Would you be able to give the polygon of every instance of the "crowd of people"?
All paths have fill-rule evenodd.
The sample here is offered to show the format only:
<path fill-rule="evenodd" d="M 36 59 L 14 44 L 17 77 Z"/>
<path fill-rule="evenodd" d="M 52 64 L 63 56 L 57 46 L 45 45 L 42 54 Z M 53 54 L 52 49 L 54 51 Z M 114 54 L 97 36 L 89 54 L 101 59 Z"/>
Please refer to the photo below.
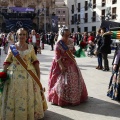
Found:
<path fill-rule="evenodd" d="M 51 51 L 55 51 L 55 56 L 52 62 L 49 76 L 48 81 L 48 91 L 47 100 L 53 104 L 60 106 L 73 105 L 78 105 L 82 102 L 87 101 L 88 97 L 88 93 L 86 85 L 84 79 L 78 66 L 74 56 L 76 51 L 75 44 L 82 48 L 83 42 L 85 46 L 83 50 L 86 50 L 88 46 L 95 49 L 96 53 L 95 54 L 98 60 L 98 65 L 96 69 L 105 71 L 109 71 L 109 67 L 108 56 L 111 52 L 111 45 L 112 41 L 111 40 L 112 32 L 106 33 L 106 28 L 101 28 L 97 30 L 96 35 L 92 32 L 89 33 L 85 32 L 83 34 L 77 33 L 70 33 L 68 27 L 64 26 L 59 30 L 59 33 L 52 33 L 52 32 L 44 34 L 45 33 L 37 33 L 34 29 L 29 33 L 23 28 L 19 28 L 16 33 L 12 31 L 6 35 L 1 33 L 0 42 L 0 46 L 4 47 L 5 54 L 7 54 L 3 64 L 3 71 L 7 73 L 9 76 L 8 80 L 4 84 L 4 88 L 2 94 L 1 119 L 21 120 L 21 119 L 25 120 L 29 119 L 30 120 L 36 120 L 40 119 L 44 117 L 44 113 L 47 109 L 47 103 L 44 94 L 44 89 L 39 88 L 40 81 L 37 83 L 33 76 L 36 76 L 40 80 L 40 74 L 39 61 L 37 58 L 37 53 L 41 53 L 44 48 L 44 43 L 51 45 Z M 107 95 L 116 100 L 120 102 L 120 85 L 118 71 L 119 73 L 120 50 L 117 48 L 115 55 L 113 65 L 113 73 L 110 82 Z M 25 70 L 23 64 L 18 61 L 11 48 L 11 45 L 18 52 L 20 57 L 25 61 L 27 67 Z M 29 70 L 33 72 L 33 74 L 29 73 Z M 102 65 L 102 59 L 105 62 Z M 118 77 L 114 77 L 115 74 Z"/>

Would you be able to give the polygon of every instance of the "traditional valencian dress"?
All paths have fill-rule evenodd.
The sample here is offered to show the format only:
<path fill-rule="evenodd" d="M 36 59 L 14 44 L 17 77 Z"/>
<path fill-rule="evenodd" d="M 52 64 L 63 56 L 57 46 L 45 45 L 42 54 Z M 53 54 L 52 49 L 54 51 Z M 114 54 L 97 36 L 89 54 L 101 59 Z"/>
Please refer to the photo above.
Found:
<path fill-rule="evenodd" d="M 46 102 L 43 102 L 42 99 L 40 92 L 40 89 L 38 85 L 31 77 L 25 69 L 19 64 L 17 60 L 13 55 L 11 51 L 10 50 L 5 60 L 4 64 L 6 64 L 10 63 L 10 65 L 7 72 L 9 74 L 10 78 L 11 79 L 5 82 L 2 98 L 2 103 L 1 112 L 2 120 L 37 120 L 44 117 L 44 112 L 47 108 L 47 106 Z M 34 64 L 38 61 L 34 51 L 33 46 L 29 44 L 28 47 L 28 49 L 24 51 L 19 51 L 20 55 L 24 60 L 28 66 L 28 69 L 33 71 L 36 75 L 36 72 L 33 64 Z"/>
<path fill-rule="evenodd" d="M 55 57 L 52 63 L 52 65 L 49 78 L 49 82 L 48 97 L 48 101 L 52 103 L 60 106 L 71 105 L 77 105 L 87 100 L 88 96 L 87 90 L 81 73 L 80 70 L 76 64 L 66 53 L 66 52 L 60 44 L 60 42 L 59 40 L 56 44 L 55 49 Z M 72 40 L 70 38 L 69 40 L 69 44 L 67 45 L 70 51 L 74 53 L 75 51 L 74 45 Z M 60 58 L 65 68 L 67 68 L 66 72 L 65 73 L 61 73 L 60 66 L 59 68 L 58 60 L 60 60 Z"/>
<path fill-rule="evenodd" d="M 114 70 L 110 80 L 108 89 L 107 96 L 108 96 L 113 100 L 119 101 L 120 103 L 120 43 L 116 51 L 115 52 L 114 58 L 113 61 L 113 65 L 117 65 L 116 70 Z"/>

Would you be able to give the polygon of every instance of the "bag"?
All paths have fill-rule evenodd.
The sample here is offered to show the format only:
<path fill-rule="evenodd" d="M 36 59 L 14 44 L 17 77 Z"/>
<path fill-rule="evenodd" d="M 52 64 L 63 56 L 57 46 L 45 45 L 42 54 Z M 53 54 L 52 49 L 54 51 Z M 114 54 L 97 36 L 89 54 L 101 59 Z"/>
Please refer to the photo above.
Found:
<path fill-rule="evenodd" d="M 93 53 L 95 54 L 93 55 L 98 55 L 99 52 L 98 52 L 96 48 Z"/>

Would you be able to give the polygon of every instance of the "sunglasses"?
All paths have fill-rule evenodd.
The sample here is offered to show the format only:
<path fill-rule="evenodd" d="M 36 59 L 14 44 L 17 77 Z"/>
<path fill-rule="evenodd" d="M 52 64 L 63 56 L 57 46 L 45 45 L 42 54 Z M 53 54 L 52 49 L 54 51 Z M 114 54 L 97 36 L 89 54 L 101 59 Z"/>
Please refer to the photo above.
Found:
<path fill-rule="evenodd" d="M 19 36 L 25 36 L 27 34 L 19 34 Z"/>

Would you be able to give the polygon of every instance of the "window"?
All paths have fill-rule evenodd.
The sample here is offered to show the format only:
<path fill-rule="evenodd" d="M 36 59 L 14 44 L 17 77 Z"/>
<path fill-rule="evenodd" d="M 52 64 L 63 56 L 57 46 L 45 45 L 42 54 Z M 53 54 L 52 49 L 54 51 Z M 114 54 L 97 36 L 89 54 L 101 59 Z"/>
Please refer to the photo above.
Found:
<path fill-rule="evenodd" d="M 92 22 L 96 22 L 96 12 L 94 10 L 92 18 Z"/>
<path fill-rule="evenodd" d="M 88 21 L 88 13 L 85 13 L 85 15 L 84 22 L 87 23 Z"/>
<path fill-rule="evenodd" d="M 88 32 L 88 27 L 84 27 L 84 32 Z"/>
<path fill-rule="evenodd" d="M 102 0 L 102 6 L 103 8 L 106 4 L 106 0 Z"/>
<path fill-rule="evenodd" d="M 77 14 L 74 14 L 74 21 L 76 25 L 77 22 Z"/>
<path fill-rule="evenodd" d="M 92 31 L 95 32 L 96 32 L 96 26 L 92 26 Z"/>
<path fill-rule="evenodd" d="M 80 22 L 80 14 L 78 14 L 78 22 Z"/>
<path fill-rule="evenodd" d="M 63 14 L 65 14 L 65 11 L 63 11 Z"/>
<path fill-rule="evenodd" d="M 71 32 L 73 33 L 74 32 L 74 28 L 71 28 Z"/>
<path fill-rule="evenodd" d="M 88 1 L 85 1 L 85 11 L 89 10 L 88 9 Z"/>
<path fill-rule="evenodd" d="M 72 16 L 71 24 L 74 24 L 74 16 Z"/>
<path fill-rule="evenodd" d="M 63 18 L 63 21 L 65 21 L 65 18 Z"/>
<path fill-rule="evenodd" d="M 72 7 L 71 12 L 74 13 L 74 5 L 72 5 Z"/>
<path fill-rule="evenodd" d="M 117 0 L 112 0 L 112 4 L 116 4 L 117 2 Z"/>
<path fill-rule="evenodd" d="M 93 9 L 97 8 L 96 7 L 96 0 L 93 0 Z"/>
<path fill-rule="evenodd" d="M 60 11 L 57 12 L 60 14 Z"/>
<path fill-rule="evenodd" d="M 60 18 L 58 18 L 58 21 L 60 21 Z"/>
<path fill-rule="evenodd" d="M 116 7 L 113 7 L 112 10 L 112 19 L 116 19 Z"/>
<path fill-rule="evenodd" d="M 80 12 L 81 5 L 82 4 L 78 3 L 78 12 Z"/>
<path fill-rule="evenodd" d="M 81 32 L 81 29 L 78 25 L 77 27 L 77 31 L 80 32 Z"/>
<path fill-rule="evenodd" d="M 2 9 L 2 13 L 7 13 L 7 9 Z"/>
<path fill-rule="evenodd" d="M 105 18 L 105 10 L 104 8 L 101 12 L 101 20 L 104 20 Z"/>

